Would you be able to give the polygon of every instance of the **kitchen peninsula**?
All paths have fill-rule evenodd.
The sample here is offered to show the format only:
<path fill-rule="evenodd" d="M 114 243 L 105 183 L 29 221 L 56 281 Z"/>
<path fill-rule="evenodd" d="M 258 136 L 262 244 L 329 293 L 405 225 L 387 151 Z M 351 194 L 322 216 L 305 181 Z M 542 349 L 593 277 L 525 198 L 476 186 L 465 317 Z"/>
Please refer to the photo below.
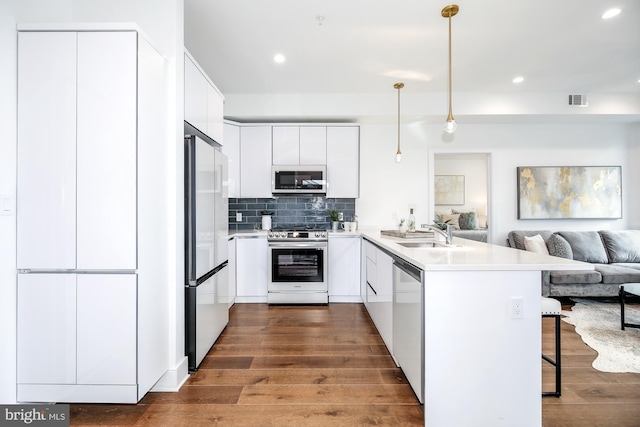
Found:
<path fill-rule="evenodd" d="M 394 355 L 402 329 L 389 328 L 387 323 L 397 320 L 398 307 L 391 308 L 395 299 L 382 289 L 393 289 L 394 275 L 386 265 L 404 261 L 422 270 L 423 300 L 423 393 L 412 384 L 418 396 L 422 395 L 425 406 L 425 425 L 472 426 L 540 426 L 542 422 L 541 395 L 541 319 L 540 314 L 541 272 L 545 270 L 567 270 L 589 268 L 583 263 L 457 238 L 448 246 L 419 246 L 414 243 L 424 239 L 405 239 L 382 236 L 379 230 L 363 231 L 361 294 L 364 301 L 390 352 Z M 385 311 L 394 313 L 392 319 L 384 316 Z"/>

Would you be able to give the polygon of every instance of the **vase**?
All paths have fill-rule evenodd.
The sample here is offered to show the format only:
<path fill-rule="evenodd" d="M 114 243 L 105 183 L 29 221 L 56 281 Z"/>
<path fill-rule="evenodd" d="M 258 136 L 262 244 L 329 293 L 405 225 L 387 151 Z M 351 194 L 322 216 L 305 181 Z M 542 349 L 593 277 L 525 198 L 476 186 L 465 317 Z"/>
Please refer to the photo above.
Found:
<path fill-rule="evenodd" d="M 339 221 L 332 221 L 331 223 L 332 227 L 332 231 L 334 231 L 334 232 L 339 230 Z"/>

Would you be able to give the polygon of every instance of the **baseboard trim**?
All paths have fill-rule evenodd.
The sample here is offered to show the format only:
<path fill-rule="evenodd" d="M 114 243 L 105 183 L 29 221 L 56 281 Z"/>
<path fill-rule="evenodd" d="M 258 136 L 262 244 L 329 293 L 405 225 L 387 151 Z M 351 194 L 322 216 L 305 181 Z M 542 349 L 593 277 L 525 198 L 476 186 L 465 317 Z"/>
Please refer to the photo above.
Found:
<path fill-rule="evenodd" d="M 175 369 L 167 370 L 163 376 L 154 385 L 150 391 L 153 392 L 177 392 L 189 377 L 188 368 L 188 360 L 185 356 L 176 367 Z"/>

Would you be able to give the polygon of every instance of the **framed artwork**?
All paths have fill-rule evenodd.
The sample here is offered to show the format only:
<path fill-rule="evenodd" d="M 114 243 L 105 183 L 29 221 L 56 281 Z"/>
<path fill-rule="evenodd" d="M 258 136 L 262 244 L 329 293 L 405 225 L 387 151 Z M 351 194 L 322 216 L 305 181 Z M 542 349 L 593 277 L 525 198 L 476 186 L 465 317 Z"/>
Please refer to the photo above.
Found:
<path fill-rule="evenodd" d="M 563 166 L 561 167 L 517 167 L 518 207 L 518 219 L 618 219 L 622 217 L 621 166 Z"/>
<path fill-rule="evenodd" d="M 434 175 L 434 197 L 435 205 L 465 205 L 465 175 Z"/>

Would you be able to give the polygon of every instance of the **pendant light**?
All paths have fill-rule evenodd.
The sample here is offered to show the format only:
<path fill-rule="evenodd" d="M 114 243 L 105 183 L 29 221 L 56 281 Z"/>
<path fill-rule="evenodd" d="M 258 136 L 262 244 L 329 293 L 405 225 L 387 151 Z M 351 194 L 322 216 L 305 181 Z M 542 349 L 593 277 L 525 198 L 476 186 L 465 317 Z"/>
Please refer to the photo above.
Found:
<path fill-rule="evenodd" d="M 402 155 L 400 147 L 400 89 L 404 88 L 404 83 L 399 82 L 401 83 L 395 83 L 393 87 L 397 89 L 398 97 L 398 133 L 397 148 L 397 152 L 395 157 L 395 161 L 399 164 L 402 160 Z"/>
<path fill-rule="evenodd" d="M 452 4 L 443 8 L 441 12 L 442 17 L 448 18 L 449 33 L 448 31 L 449 39 L 448 49 L 449 75 L 449 91 L 448 95 L 449 99 L 449 110 L 447 119 L 444 125 L 444 130 L 448 133 L 453 133 L 458 127 L 452 112 L 452 63 L 451 56 L 452 58 L 451 37 L 451 18 L 457 14 L 460 6 Z"/>

